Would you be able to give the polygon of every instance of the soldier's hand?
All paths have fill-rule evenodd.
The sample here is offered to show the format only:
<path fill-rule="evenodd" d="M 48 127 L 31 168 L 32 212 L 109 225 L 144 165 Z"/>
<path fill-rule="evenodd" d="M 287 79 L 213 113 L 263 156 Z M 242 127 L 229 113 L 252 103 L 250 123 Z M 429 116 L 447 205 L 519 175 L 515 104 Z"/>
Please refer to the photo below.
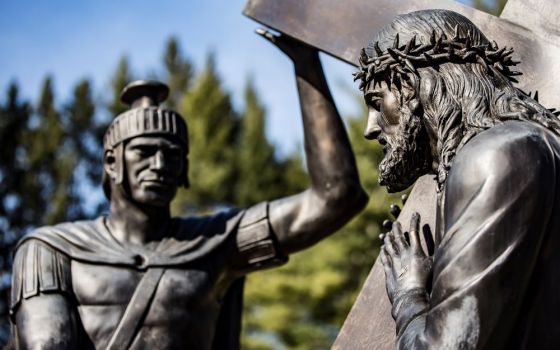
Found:
<path fill-rule="evenodd" d="M 272 43 L 288 56 L 296 65 L 302 63 L 308 62 L 308 60 L 315 59 L 318 57 L 318 51 L 314 48 L 298 40 L 286 35 L 280 34 L 274 34 L 271 32 L 262 28 L 258 28 L 255 32 L 267 40 Z"/>

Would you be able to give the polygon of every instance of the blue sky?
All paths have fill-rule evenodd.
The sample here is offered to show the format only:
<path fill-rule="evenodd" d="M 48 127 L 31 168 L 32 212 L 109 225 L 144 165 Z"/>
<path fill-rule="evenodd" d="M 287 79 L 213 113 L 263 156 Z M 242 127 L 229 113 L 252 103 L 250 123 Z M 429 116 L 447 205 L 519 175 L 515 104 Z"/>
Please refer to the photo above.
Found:
<path fill-rule="evenodd" d="M 93 80 L 95 90 L 103 99 L 103 92 L 109 89 L 109 78 L 122 54 L 129 57 L 135 77 L 141 78 L 161 67 L 161 57 L 166 39 L 172 34 L 178 38 L 183 50 L 198 68 L 202 67 L 209 52 L 215 52 L 217 69 L 238 108 L 242 103 L 242 92 L 248 78 L 252 76 L 268 113 L 268 134 L 283 152 L 292 151 L 301 140 L 302 134 L 296 90 L 290 61 L 266 41 L 253 33 L 258 24 L 240 14 L 246 0 L 195 0 L 173 1 L 169 0 L 147 1 L 116 0 L 112 1 L 89 0 L 71 1 L 58 0 L 44 1 L 20 0 L 16 1 L 0 0 L 0 91 L 3 97 L 10 81 L 17 80 L 25 97 L 35 101 L 43 79 L 48 74 L 53 74 L 57 101 L 62 102 L 69 97 L 73 87 L 82 77 Z M 359 110 L 349 92 L 354 87 L 351 75 L 354 68 L 330 58 L 325 58 L 325 67 L 336 96 L 341 96 L 340 107 L 345 114 Z"/>
<path fill-rule="evenodd" d="M 111 0 L 52 0 L 46 1 L 16 0 L 0 0 L 0 91 L 2 98 L 10 81 L 17 80 L 25 97 L 35 101 L 42 81 L 47 74 L 52 74 L 58 103 L 63 103 L 68 97 L 74 84 L 83 78 L 91 79 L 100 100 L 109 89 L 109 79 L 121 56 L 128 55 L 135 76 L 141 78 L 161 67 L 161 57 L 166 39 L 173 34 L 178 38 L 183 50 L 198 68 L 202 67 L 209 52 L 215 52 L 217 69 L 227 88 L 233 95 L 236 106 L 241 107 L 243 87 L 251 75 L 268 112 L 268 134 L 283 153 L 293 150 L 303 141 L 296 90 L 290 61 L 266 41 L 253 33 L 259 25 L 241 14 L 245 0 L 163 0 L 153 1 Z M 356 87 L 352 80 L 353 67 L 328 57 L 323 57 L 326 74 L 342 115 L 357 113 L 359 107 L 351 92 Z"/>

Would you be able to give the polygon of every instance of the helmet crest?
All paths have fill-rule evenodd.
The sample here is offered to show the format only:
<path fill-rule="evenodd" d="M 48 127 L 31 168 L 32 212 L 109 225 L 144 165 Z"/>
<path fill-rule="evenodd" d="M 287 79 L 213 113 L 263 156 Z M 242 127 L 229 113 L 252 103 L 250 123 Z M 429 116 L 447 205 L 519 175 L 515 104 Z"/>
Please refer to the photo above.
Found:
<path fill-rule="evenodd" d="M 115 167 L 116 176 L 114 180 L 116 184 L 122 184 L 124 176 L 124 143 L 134 137 L 150 135 L 157 135 L 168 136 L 176 140 L 181 146 L 186 157 L 188 149 L 188 141 L 187 126 L 182 116 L 177 112 L 158 106 L 168 97 L 169 91 L 167 85 L 157 81 L 139 80 L 130 83 L 123 90 L 121 94 L 121 101 L 131 106 L 131 108 L 117 116 L 110 124 L 105 134 L 103 143 L 104 152 L 113 151 L 116 162 Z M 110 190 L 108 180 L 104 172 L 103 185 L 105 193 L 109 198 Z M 188 187 L 188 178 L 185 164 L 182 174 L 184 187 Z"/>

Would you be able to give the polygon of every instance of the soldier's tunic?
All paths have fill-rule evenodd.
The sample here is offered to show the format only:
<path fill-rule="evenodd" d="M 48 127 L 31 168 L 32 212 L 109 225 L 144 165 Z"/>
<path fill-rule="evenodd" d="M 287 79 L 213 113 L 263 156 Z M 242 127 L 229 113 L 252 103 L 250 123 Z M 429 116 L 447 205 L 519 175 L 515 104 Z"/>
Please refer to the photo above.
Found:
<path fill-rule="evenodd" d="M 168 349 L 229 349 L 238 347 L 242 290 L 241 277 L 249 271 L 281 263 L 287 260 L 277 249 L 275 238 L 270 229 L 266 202 L 247 210 L 232 210 L 207 217 L 173 218 L 166 237 L 143 246 L 124 246 L 112 236 L 105 223 L 104 216 L 92 221 L 84 221 L 39 228 L 20 242 L 15 257 L 13 279 L 10 311 L 13 321 L 22 300 L 39 297 L 46 293 L 61 293 L 71 302 L 80 321 L 79 328 L 80 348 L 106 349 L 143 275 L 152 269 L 163 269 L 147 308 L 141 315 L 139 325 L 129 343 L 131 349 L 163 348 Z"/>

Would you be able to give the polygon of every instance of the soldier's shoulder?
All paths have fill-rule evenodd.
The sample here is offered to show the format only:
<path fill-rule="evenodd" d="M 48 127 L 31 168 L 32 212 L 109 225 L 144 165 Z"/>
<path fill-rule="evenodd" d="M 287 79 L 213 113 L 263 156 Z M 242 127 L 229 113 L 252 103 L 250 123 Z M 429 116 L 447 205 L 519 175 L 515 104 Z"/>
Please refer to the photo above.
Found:
<path fill-rule="evenodd" d="M 89 230 L 94 229 L 99 223 L 99 221 L 103 219 L 101 217 L 93 220 L 82 220 L 65 222 L 59 223 L 52 225 L 41 226 L 36 228 L 31 231 L 29 235 L 38 236 L 42 236 L 49 233 L 56 232 L 64 232 L 80 230 Z"/>
<path fill-rule="evenodd" d="M 22 238 L 20 242 L 30 238 L 43 239 L 50 236 L 72 236 L 85 233 L 90 234 L 93 232 L 99 232 L 104 225 L 103 221 L 105 217 L 99 217 L 92 220 L 81 220 L 68 222 L 64 222 L 52 225 L 41 226 L 32 230 Z"/>
<path fill-rule="evenodd" d="M 100 232 L 101 218 L 94 220 L 89 220 L 70 222 L 66 222 L 54 225 L 46 226 L 42 226 L 34 229 L 22 237 L 17 244 L 15 249 L 16 253 L 31 241 L 39 241 L 41 246 L 45 246 L 52 250 L 68 253 L 69 248 L 74 241 L 87 241 L 88 237 L 97 236 Z"/>
<path fill-rule="evenodd" d="M 265 201 L 245 209 L 239 208 L 226 208 L 208 215 L 190 216 L 173 218 L 181 227 L 202 231 L 209 229 L 214 229 L 218 227 L 235 226 L 244 227 L 263 220 L 268 217 L 268 202 Z"/>
<path fill-rule="evenodd" d="M 35 229 L 21 239 L 16 246 L 12 272 L 12 283 L 10 311 L 13 314 L 22 300 L 27 299 L 46 293 L 63 293 L 67 295 L 72 295 L 71 260 L 66 248 L 71 245 L 70 240 L 90 235 L 94 232 L 99 231 L 101 217 L 97 219 L 62 223 L 50 226 L 43 226 Z"/>
<path fill-rule="evenodd" d="M 40 239 L 31 237 L 22 242 L 18 247 L 15 254 L 12 271 L 12 283 L 10 309 L 10 313 L 14 314 L 16 309 L 23 299 L 28 299 L 39 295 L 43 293 L 62 293 L 70 295 L 72 290 L 71 283 L 71 259 L 66 255 Z"/>
<path fill-rule="evenodd" d="M 204 215 L 194 215 L 172 218 L 179 227 L 179 232 L 190 231 L 200 232 L 225 230 L 227 226 L 229 226 L 231 222 L 238 221 L 244 214 L 245 210 L 237 208 L 225 208 L 227 209 L 219 210 L 215 213 Z"/>

